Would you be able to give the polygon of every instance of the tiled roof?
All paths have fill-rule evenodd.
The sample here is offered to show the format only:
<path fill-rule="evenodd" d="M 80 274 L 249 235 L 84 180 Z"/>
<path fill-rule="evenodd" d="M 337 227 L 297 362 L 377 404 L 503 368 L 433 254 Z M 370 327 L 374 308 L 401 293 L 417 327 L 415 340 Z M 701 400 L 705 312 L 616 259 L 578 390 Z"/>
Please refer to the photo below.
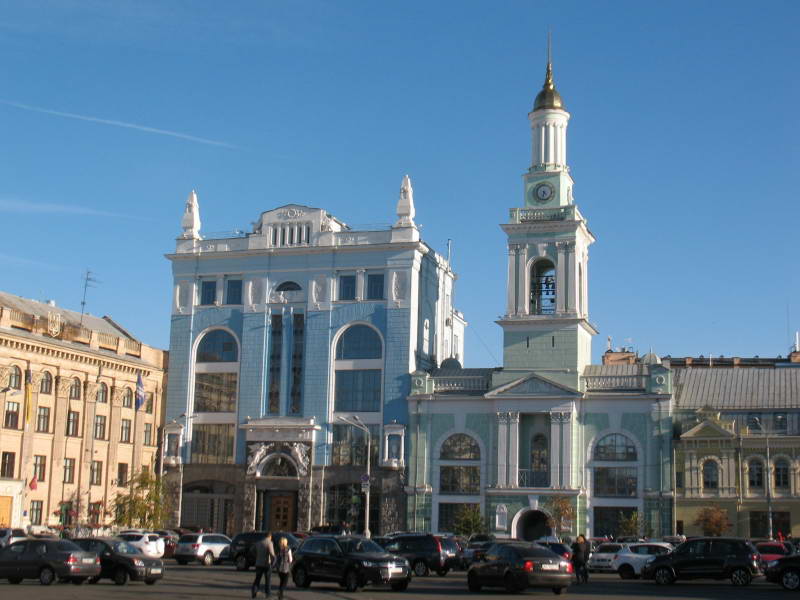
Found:
<path fill-rule="evenodd" d="M 775 368 L 689 368 L 673 368 L 674 399 L 676 408 L 692 409 L 701 408 L 706 405 L 717 409 L 800 408 L 800 368 L 791 367 Z"/>

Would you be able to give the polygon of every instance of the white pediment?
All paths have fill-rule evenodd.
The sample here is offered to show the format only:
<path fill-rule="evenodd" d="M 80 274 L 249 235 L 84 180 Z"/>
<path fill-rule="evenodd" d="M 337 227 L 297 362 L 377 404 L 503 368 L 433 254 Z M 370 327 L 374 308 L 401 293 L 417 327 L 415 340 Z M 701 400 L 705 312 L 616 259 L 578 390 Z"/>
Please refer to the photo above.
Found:
<path fill-rule="evenodd" d="M 538 396 L 551 397 L 555 396 L 564 397 L 577 397 L 582 396 L 580 392 L 560 384 L 538 375 L 529 375 L 498 387 L 485 395 L 488 397 L 521 397 Z"/>

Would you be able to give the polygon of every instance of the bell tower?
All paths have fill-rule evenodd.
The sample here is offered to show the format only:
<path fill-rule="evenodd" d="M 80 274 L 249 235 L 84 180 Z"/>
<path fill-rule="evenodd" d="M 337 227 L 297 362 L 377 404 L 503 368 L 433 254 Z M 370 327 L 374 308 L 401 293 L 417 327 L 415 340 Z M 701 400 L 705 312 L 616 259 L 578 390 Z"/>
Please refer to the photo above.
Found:
<path fill-rule="evenodd" d="M 510 209 L 509 221 L 501 226 L 508 239 L 508 275 L 506 314 L 497 322 L 504 330 L 503 369 L 494 383 L 499 384 L 519 378 L 533 372 L 577 390 L 583 369 L 591 361 L 591 339 L 597 332 L 588 320 L 588 248 L 595 240 L 573 199 L 573 182 L 567 163 L 567 127 L 570 116 L 554 83 L 550 44 L 544 83 L 529 114 L 532 133 L 532 159 L 530 168 L 523 175 L 523 206 Z"/>

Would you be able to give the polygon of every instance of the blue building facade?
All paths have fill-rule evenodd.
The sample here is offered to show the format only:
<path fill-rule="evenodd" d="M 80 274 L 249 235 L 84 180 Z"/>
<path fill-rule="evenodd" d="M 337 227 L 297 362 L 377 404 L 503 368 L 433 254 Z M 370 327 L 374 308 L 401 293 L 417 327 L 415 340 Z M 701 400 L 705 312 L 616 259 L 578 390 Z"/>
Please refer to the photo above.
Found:
<path fill-rule="evenodd" d="M 247 529 L 298 530 L 322 524 L 348 522 L 355 531 L 363 529 L 367 484 L 370 490 L 369 528 L 373 533 L 405 528 L 406 429 L 409 419 L 406 399 L 411 390 L 410 374 L 449 357 L 462 358 L 465 321 L 452 305 L 455 276 L 447 259 L 422 242 L 414 218 L 413 190 L 407 176 L 401 187 L 395 225 L 384 230 L 356 231 L 323 209 L 291 204 L 262 213 L 249 234 L 217 239 L 201 237 L 198 199 L 193 192 L 186 203 L 182 234 L 168 259 L 172 262 L 174 290 L 172 305 L 165 461 L 166 475 L 181 492 L 177 518 L 181 525 L 209 527 L 230 533 Z"/>

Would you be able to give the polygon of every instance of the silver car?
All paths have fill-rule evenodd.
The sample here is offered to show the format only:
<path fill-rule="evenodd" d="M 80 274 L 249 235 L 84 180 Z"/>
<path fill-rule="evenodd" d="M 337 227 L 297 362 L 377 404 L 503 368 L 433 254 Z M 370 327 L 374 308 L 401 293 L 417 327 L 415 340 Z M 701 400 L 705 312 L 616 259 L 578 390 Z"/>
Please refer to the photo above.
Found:
<path fill-rule="evenodd" d="M 27 538 L 26 532 L 22 529 L 16 528 L 0 528 L 0 548 L 8 546 L 12 543 L 18 541 L 23 540 Z"/>
<path fill-rule="evenodd" d="M 174 557 L 179 564 L 184 565 L 189 562 L 198 561 L 207 566 L 220 562 L 228 558 L 230 550 L 231 539 L 221 534 L 199 533 L 197 534 L 185 534 L 180 537 L 175 550 Z"/>

